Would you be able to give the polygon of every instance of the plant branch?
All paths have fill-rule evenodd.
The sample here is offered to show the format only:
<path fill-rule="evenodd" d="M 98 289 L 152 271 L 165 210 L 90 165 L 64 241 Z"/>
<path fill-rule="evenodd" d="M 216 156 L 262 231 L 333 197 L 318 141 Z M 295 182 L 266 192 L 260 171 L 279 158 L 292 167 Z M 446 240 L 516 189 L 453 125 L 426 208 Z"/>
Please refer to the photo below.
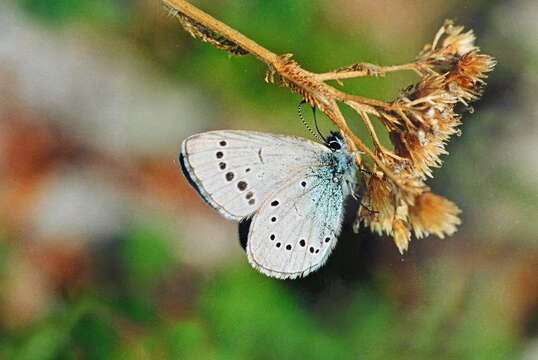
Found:
<path fill-rule="evenodd" d="M 460 211 L 455 204 L 437 195 L 430 193 L 425 183 L 426 178 L 432 176 L 432 168 L 442 165 L 441 155 L 447 154 L 445 146 L 452 135 L 460 133 L 461 116 L 456 105 L 461 104 L 466 106 L 480 97 L 486 73 L 492 71 L 496 63 L 492 57 L 479 53 L 480 49 L 474 44 L 476 38 L 472 30 L 464 32 L 464 28 L 447 21 L 436 34 L 432 43 L 426 45 L 415 60 L 409 63 L 391 66 L 380 66 L 368 63 L 358 63 L 326 73 L 314 73 L 304 69 L 292 58 L 292 54 L 276 54 L 183 0 L 161 0 L 171 13 L 192 36 L 235 55 L 252 54 L 268 66 L 265 78 L 266 82 L 274 82 L 276 76 L 281 84 L 298 93 L 307 101 L 325 114 L 341 131 L 359 166 L 376 175 L 364 179 L 366 190 L 363 200 L 365 206 L 377 211 L 364 213 L 359 209 L 357 221 L 366 225 L 373 231 L 391 235 L 401 252 L 407 249 L 412 230 L 417 237 L 435 234 L 442 237 L 453 233 L 460 222 L 458 215 Z M 342 80 L 363 76 L 382 76 L 390 72 L 413 70 L 420 77 L 419 81 L 406 88 L 391 103 L 346 93 L 325 82 L 333 79 L 340 85 Z M 351 107 L 365 124 L 373 141 L 373 149 L 369 148 L 350 128 L 339 107 L 340 102 Z M 382 145 L 371 119 L 371 115 L 376 117 L 390 134 L 393 150 L 389 150 Z M 373 160 L 376 166 L 369 166 L 361 157 L 361 152 Z"/>
<path fill-rule="evenodd" d="M 316 79 L 320 81 L 337 80 L 341 80 L 366 76 L 383 76 L 387 73 L 392 72 L 406 70 L 411 70 L 417 72 L 417 62 L 410 62 L 412 63 L 390 66 L 380 66 L 368 63 L 359 63 L 343 68 L 331 72 L 316 74 Z"/>

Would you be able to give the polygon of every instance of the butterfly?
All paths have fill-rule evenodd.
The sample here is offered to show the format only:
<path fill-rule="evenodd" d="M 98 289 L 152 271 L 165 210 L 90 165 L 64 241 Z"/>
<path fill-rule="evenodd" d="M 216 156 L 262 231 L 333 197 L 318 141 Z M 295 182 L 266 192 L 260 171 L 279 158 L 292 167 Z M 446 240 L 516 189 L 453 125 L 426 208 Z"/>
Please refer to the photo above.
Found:
<path fill-rule="evenodd" d="M 351 153 L 341 135 L 334 131 L 322 144 L 304 138 L 251 131 L 220 130 L 192 135 L 183 141 L 179 158 L 184 175 L 205 201 L 228 220 L 240 221 L 240 237 L 246 238 L 245 249 L 249 263 L 262 274 L 281 279 L 303 277 L 316 270 L 324 264 L 335 246 L 342 226 L 345 200 L 348 195 L 353 194 L 357 183 L 356 175 L 358 168 Z"/>

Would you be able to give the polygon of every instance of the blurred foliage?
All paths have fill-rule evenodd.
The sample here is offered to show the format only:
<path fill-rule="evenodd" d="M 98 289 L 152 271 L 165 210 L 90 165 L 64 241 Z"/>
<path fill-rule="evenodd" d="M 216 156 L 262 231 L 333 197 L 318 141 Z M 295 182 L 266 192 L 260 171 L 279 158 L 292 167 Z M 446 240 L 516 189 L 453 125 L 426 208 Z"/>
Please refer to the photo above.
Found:
<path fill-rule="evenodd" d="M 216 3 L 208 2 L 213 14 L 272 50 L 282 53 L 293 50 L 296 59 L 308 69 L 320 72 L 355 63 L 359 53 L 361 61 L 388 64 L 407 61 L 415 55 L 421 45 L 417 43 L 415 52 L 397 52 L 388 48 L 382 49 L 369 35 L 376 29 L 366 23 L 358 34 L 349 32 L 345 27 L 329 23 L 323 16 L 318 2 L 291 2 L 284 0 L 276 0 L 269 3 L 263 0 L 241 0 Z M 296 121 L 289 122 L 290 117 L 295 117 L 295 106 L 300 100 L 298 95 L 290 96 L 288 89 L 278 89 L 261 81 L 265 70 L 258 60 L 250 56 L 242 57 L 230 57 L 206 44 L 183 38 L 183 54 L 171 58 L 169 63 L 163 58 L 157 59 L 166 70 L 169 76 L 183 82 L 188 81 L 198 85 L 206 93 L 218 95 L 222 103 L 249 108 L 254 112 L 264 112 L 270 114 L 272 121 L 278 125 L 277 129 L 287 129 L 291 126 L 294 132 L 302 132 L 302 125 Z M 129 35 L 134 25 L 142 26 L 141 31 L 152 31 L 151 24 L 136 24 L 135 21 L 145 21 L 136 13 L 145 9 L 145 2 L 140 0 L 131 2 L 104 0 L 19 0 L 24 8 L 32 15 L 45 22 L 64 27 L 75 21 L 83 20 L 107 31 L 114 30 L 117 35 Z M 391 99 L 414 78 L 412 73 L 394 73 L 385 78 L 364 77 L 346 82 L 346 89 L 351 92 L 359 92 L 364 96 L 383 99 Z M 284 29 L 293 26 L 293 30 L 281 36 L 275 36 L 275 29 Z M 365 127 L 357 117 L 351 126 L 366 132 Z M 160 6 L 157 2 L 148 7 L 154 12 L 160 12 Z M 143 34 L 137 32 L 135 41 L 143 41 Z M 384 128 L 375 124 L 379 134 L 385 134 Z M 174 30 L 181 34 L 179 23 Z M 286 104 L 286 107 L 275 107 L 274 104 Z M 259 125 L 253 118 L 251 127 Z M 328 122 L 322 122 L 322 128 L 329 126 Z M 343 109 L 348 116 L 354 112 Z M 164 11 L 159 15 L 166 16 Z M 218 69 L 217 75 L 213 69 Z"/>
<path fill-rule="evenodd" d="M 81 284 L 69 286 L 62 283 L 51 285 L 53 295 L 48 308 L 32 322 L 18 325 L 0 321 L 0 359 L 29 360 L 66 359 L 223 359 L 353 359 L 368 360 L 473 359 L 496 360 L 516 358 L 525 344 L 525 330 L 511 310 L 519 304 L 511 299 L 510 279 L 502 278 L 498 257 L 489 263 L 481 263 L 481 248 L 475 249 L 476 257 L 465 258 L 467 239 L 459 242 L 463 249 L 461 253 L 429 263 L 416 261 L 421 270 L 410 275 L 399 270 L 405 266 L 382 248 L 375 253 L 375 260 L 383 265 L 369 267 L 360 279 L 342 284 L 344 276 L 327 271 L 330 281 L 322 282 L 322 274 L 312 274 L 312 280 L 283 282 L 263 277 L 244 264 L 207 273 L 178 262 L 172 244 L 177 241 L 197 241 L 185 233 L 181 239 L 172 239 L 156 224 L 132 222 L 119 234 L 114 234 L 114 246 L 98 252 Z M 93 0 L 13 0 L 29 17 L 50 28 L 75 28 L 83 26 L 102 35 L 120 39 L 138 48 L 164 76 L 179 86 L 188 83 L 202 90 L 209 102 L 218 104 L 223 124 L 233 126 L 235 120 L 245 127 L 305 133 L 294 111 L 300 98 L 281 88 L 263 83 L 264 67 L 252 57 L 232 58 L 208 45 L 190 39 L 173 19 L 167 17 L 157 1 Z M 380 28 L 362 17 L 351 31 L 348 23 L 328 20 L 323 1 L 258 0 L 206 1 L 196 3 L 265 46 L 279 53 L 292 51 L 299 62 L 312 71 L 329 70 L 359 61 L 393 64 L 409 60 L 420 48 L 422 39 L 398 39 L 404 45 L 395 49 L 384 48 L 373 36 Z M 376 78 L 366 78 L 346 82 L 346 91 L 388 100 L 409 83 L 412 73 Z M 9 276 L 10 263 L 19 255 L 17 235 L 0 229 L 0 282 Z M 513 185 L 514 178 L 507 175 L 496 179 L 529 209 L 525 216 L 535 214 L 536 194 Z M 449 158 L 446 166 L 457 182 L 477 174 L 463 171 L 466 164 L 455 161 L 451 171 Z M 489 144 L 475 141 L 478 136 L 469 125 L 472 135 L 466 141 L 480 147 L 471 155 L 487 153 Z M 317 281 L 323 285 L 311 302 L 307 300 L 308 287 L 305 281 Z M 361 241 L 378 244 L 384 240 L 362 234 Z M 409 298 L 396 292 L 401 287 L 412 287 Z M 479 114 L 474 116 L 476 126 L 484 125 Z M 452 192 L 464 198 L 468 192 L 458 190 Z M 333 290 L 332 285 L 344 286 L 346 291 Z M 240 112 L 243 119 L 232 120 Z M 321 128 L 331 126 L 322 120 Z M 504 249 L 492 250 L 504 255 Z M 536 268 L 530 260 L 528 269 Z M 484 193 L 488 187 L 479 186 Z"/>
<path fill-rule="evenodd" d="M 48 23 L 58 25 L 64 25 L 72 21 L 83 19 L 98 22 L 113 24 L 121 23 L 130 10 L 127 2 L 108 0 L 55 0 L 51 1 L 35 0 L 20 0 L 21 7 L 31 15 L 36 17 Z"/>
<path fill-rule="evenodd" d="M 133 313 L 132 304 L 111 304 L 108 298 L 83 295 L 74 302 L 64 304 L 39 323 L 24 331 L 3 337 L 0 354 L 10 354 L 9 359 L 73 359 L 82 354 L 89 359 L 155 359 L 295 359 L 299 358 L 320 359 L 463 359 L 510 359 L 515 353 L 516 337 L 495 303 L 498 298 L 490 289 L 466 289 L 472 292 L 465 305 L 461 303 L 461 289 L 449 287 L 458 277 L 454 269 L 447 269 L 444 279 L 431 279 L 426 284 L 426 301 L 410 315 L 397 306 L 394 299 L 373 288 L 362 287 L 346 306 L 333 309 L 320 316 L 300 300 L 295 292 L 279 283 L 255 273 L 249 268 L 232 269 L 207 280 L 197 298 L 195 310 L 190 316 L 178 321 L 171 320 L 153 305 L 148 305 Z M 140 297 L 154 298 L 156 293 L 143 292 Z M 141 262 L 142 268 L 150 264 Z"/>

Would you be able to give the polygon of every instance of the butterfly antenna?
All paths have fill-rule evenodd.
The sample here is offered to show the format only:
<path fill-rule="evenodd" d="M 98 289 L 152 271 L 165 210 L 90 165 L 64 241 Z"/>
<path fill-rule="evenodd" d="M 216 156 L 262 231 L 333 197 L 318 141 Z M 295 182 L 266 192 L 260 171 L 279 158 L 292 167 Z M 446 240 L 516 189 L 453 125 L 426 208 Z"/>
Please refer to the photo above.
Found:
<path fill-rule="evenodd" d="M 303 124 L 312 135 L 320 141 L 325 142 L 325 139 L 321 137 L 312 130 L 312 129 L 305 120 L 303 115 L 302 112 L 302 105 L 307 102 L 304 100 L 300 102 L 297 107 L 299 117 Z"/>
<path fill-rule="evenodd" d="M 319 129 L 317 121 L 316 111 L 316 107 L 312 107 L 313 116 L 314 120 L 315 127 L 317 132 L 322 139 L 323 139 L 324 143 L 327 143 L 327 141 L 325 137 L 324 137 Z"/>

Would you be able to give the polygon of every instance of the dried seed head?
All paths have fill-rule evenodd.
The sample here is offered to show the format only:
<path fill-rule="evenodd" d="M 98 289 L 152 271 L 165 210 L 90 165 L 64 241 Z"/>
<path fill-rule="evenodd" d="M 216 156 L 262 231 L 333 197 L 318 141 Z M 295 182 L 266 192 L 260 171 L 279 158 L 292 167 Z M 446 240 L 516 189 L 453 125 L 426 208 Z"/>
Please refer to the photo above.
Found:
<path fill-rule="evenodd" d="M 478 54 L 478 48 L 474 45 L 475 35 L 470 31 L 462 34 L 463 26 L 456 27 L 449 22 L 444 25 L 433 42 L 422 55 L 422 59 L 430 66 L 429 72 L 433 74 L 423 76 L 418 83 L 410 87 L 392 103 L 397 110 L 392 114 L 389 128 L 396 155 L 411 160 L 414 175 L 424 178 L 432 176 L 431 168 L 441 166 L 442 162 L 440 156 L 446 154 L 445 145 L 453 134 L 460 134 L 457 128 L 461 123 L 461 115 L 456 112 L 456 104 L 461 103 L 467 106 L 470 101 L 477 100 L 481 94 L 481 89 L 484 85 L 485 73 L 492 70 L 496 60 L 486 55 Z"/>
<path fill-rule="evenodd" d="M 367 190 L 361 201 L 366 207 L 362 207 L 358 220 L 362 218 L 365 224 L 369 227 L 371 231 L 380 234 L 385 233 L 390 234 L 392 227 L 392 220 L 395 216 L 394 197 L 390 184 L 374 175 L 369 177 L 366 182 L 366 188 Z M 374 213 L 370 209 L 375 209 Z"/>
<path fill-rule="evenodd" d="M 417 238 L 422 238 L 432 234 L 442 238 L 447 235 L 452 235 L 456 230 L 456 226 L 462 223 L 458 217 L 458 215 L 461 211 L 454 203 L 438 195 L 429 192 L 425 192 L 417 197 L 414 205 L 409 208 L 409 221 L 412 227 L 414 233 Z"/>
<path fill-rule="evenodd" d="M 459 101 L 461 102 L 477 100 L 480 96 L 485 83 L 483 79 L 487 77 L 486 73 L 493 70 L 496 63 L 494 59 L 486 55 L 480 55 L 476 53 L 468 53 L 460 58 L 451 71 L 447 75 L 447 83 L 452 86 L 453 93 L 458 95 Z"/>
<path fill-rule="evenodd" d="M 473 51 L 478 50 L 474 43 L 476 38 L 472 29 L 462 34 L 464 27 L 462 26 L 455 26 L 452 21 L 447 20 L 436 35 L 431 45 L 426 45 L 424 49 L 420 54 L 422 58 L 431 57 L 439 57 L 461 56 Z"/>
<path fill-rule="evenodd" d="M 457 55 L 461 56 L 478 49 L 474 44 L 476 37 L 471 29 L 463 34 L 462 32 L 464 28 L 463 26 L 454 26 L 453 24 L 447 23 L 444 28 L 447 37 L 443 40 L 442 45 L 444 49 L 444 53 L 448 55 Z"/>
<path fill-rule="evenodd" d="M 376 154 L 405 184 L 411 184 L 420 191 L 406 191 L 395 185 L 385 177 L 372 176 L 366 182 L 367 194 L 363 200 L 369 209 L 376 210 L 374 214 L 362 208 L 359 212 L 362 222 L 373 231 L 392 236 L 399 250 L 403 253 L 407 248 L 412 232 L 418 239 L 432 234 L 442 237 L 454 233 L 461 222 L 457 215 L 461 212 L 456 205 L 443 197 L 424 190 L 424 180 L 428 177 L 432 177 L 432 168 L 442 166 L 441 156 L 449 153 L 445 149 L 446 144 L 454 134 L 460 135 L 458 127 L 461 123 L 462 115 L 456 112 L 456 105 L 460 103 L 468 107 L 469 102 L 477 100 L 481 95 L 487 72 L 492 71 L 496 61 L 489 56 L 478 53 L 479 49 L 474 45 L 475 37 L 472 31 L 463 32 L 463 27 L 447 22 L 439 31 L 431 45 L 426 46 L 418 60 L 421 77 L 420 81 L 409 87 L 393 102 L 391 111 L 379 110 L 379 116 L 389 132 L 390 139 L 394 147 L 394 156 L 389 156 L 379 148 Z"/>

